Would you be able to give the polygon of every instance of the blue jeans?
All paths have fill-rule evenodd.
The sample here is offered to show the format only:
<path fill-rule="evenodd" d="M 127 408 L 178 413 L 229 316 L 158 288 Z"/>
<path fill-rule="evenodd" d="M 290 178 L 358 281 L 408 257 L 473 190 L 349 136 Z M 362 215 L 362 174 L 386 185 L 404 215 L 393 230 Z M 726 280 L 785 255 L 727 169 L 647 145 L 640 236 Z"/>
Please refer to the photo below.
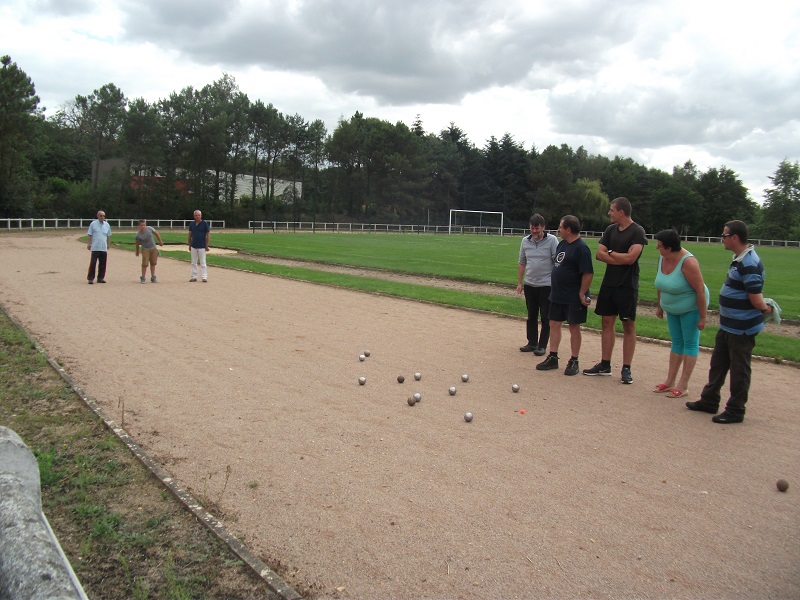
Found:
<path fill-rule="evenodd" d="M 730 396 L 727 402 L 726 411 L 737 416 L 744 416 L 751 380 L 751 358 L 755 343 L 755 335 L 736 335 L 720 329 L 717 334 L 710 364 L 709 375 L 709 380 L 701 392 L 700 401 L 705 404 L 718 407 L 721 399 L 720 392 L 725 382 L 728 372 L 730 372 Z"/>

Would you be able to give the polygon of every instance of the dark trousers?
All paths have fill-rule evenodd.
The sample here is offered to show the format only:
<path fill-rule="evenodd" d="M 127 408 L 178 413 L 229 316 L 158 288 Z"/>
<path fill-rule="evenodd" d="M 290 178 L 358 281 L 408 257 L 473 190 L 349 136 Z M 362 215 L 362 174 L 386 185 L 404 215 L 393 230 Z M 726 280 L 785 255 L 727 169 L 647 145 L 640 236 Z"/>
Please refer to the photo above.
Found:
<path fill-rule="evenodd" d="M 726 379 L 728 372 L 730 372 L 730 397 L 725 408 L 728 412 L 740 416 L 744 416 L 751 380 L 751 358 L 755 343 L 755 335 L 735 335 L 720 329 L 717 334 L 710 364 L 709 379 L 701 393 L 700 401 L 706 404 L 718 407 L 721 399 L 720 393 Z"/>
<path fill-rule="evenodd" d="M 97 276 L 98 280 L 105 280 L 107 257 L 107 252 L 103 251 L 92 251 L 89 269 L 87 278 L 89 281 L 93 281 L 95 277 L 95 272 L 97 269 Z"/>
<path fill-rule="evenodd" d="M 527 336 L 528 344 L 540 348 L 547 349 L 550 335 L 549 312 L 550 302 L 549 297 L 551 290 L 551 286 L 537 287 L 525 285 L 523 289 L 526 303 L 528 317 L 527 322 Z M 541 318 L 541 329 L 539 332 L 538 323 Z"/>

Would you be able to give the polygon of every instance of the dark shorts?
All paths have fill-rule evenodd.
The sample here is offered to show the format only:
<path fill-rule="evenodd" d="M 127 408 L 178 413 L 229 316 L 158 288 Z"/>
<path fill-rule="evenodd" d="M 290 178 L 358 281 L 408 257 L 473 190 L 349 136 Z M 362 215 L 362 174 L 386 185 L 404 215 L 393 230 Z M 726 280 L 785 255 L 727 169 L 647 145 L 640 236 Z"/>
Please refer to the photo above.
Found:
<path fill-rule="evenodd" d="M 610 287 L 601 285 L 597 298 L 595 311 L 597 315 L 604 316 L 618 316 L 622 320 L 628 320 L 635 321 L 636 317 L 636 310 L 638 302 L 638 290 L 626 287 Z"/>
<path fill-rule="evenodd" d="M 580 304 L 563 304 L 550 302 L 549 318 L 551 321 L 566 322 L 571 325 L 582 324 L 587 321 L 587 307 Z"/>

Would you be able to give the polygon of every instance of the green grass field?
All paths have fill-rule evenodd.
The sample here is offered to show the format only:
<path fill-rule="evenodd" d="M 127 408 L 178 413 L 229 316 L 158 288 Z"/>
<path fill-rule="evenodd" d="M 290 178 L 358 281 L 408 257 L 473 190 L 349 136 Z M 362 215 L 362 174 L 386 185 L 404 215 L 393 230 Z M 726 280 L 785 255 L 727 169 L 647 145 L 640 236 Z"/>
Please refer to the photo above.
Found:
<path fill-rule="evenodd" d="M 492 236 L 393 234 L 314 234 L 214 233 L 212 244 L 251 253 L 353 266 L 383 269 L 391 271 L 499 284 L 516 285 L 517 261 L 520 238 Z M 800 250 L 791 248 L 763 247 L 757 249 L 767 271 L 765 295 L 776 299 L 781 306 L 785 318 L 800 320 L 800 278 L 791 276 L 794 261 L 800 260 Z M 698 258 L 707 285 L 712 292 L 712 308 L 716 307 L 716 292 L 724 281 L 731 257 L 721 244 L 695 244 L 684 245 Z M 641 272 L 640 299 L 655 303 L 657 295 L 653 284 L 656 274 L 658 253 L 652 240 L 640 258 Z M 595 261 L 596 272 L 592 289 L 596 293 L 606 265 Z M 166 234 L 162 237 L 169 242 L 185 242 L 185 234 Z M 592 251 L 596 251 L 598 239 L 586 239 Z M 120 235 L 115 241 L 125 242 L 125 235 Z"/>
<path fill-rule="evenodd" d="M 512 286 L 516 285 L 517 261 L 520 237 L 400 234 L 212 233 L 212 245 L 255 254 L 336 264 Z M 525 316 L 525 305 L 520 299 L 470 293 L 363 277 L 327 273 L 315 270 L 265 264 L 240 257 L 209 256 L 210 264 L 439 303 L 517 316 Z M 767 269 L 766 296 L 775 298 L 782 307 L 784 318 L 800 320 L 800 279 L 790 276 L 792 262 L 800 257 L 797 249 L 764 247 L 757 249 Z M 686 244 L 687 248 L 696 255 L 711 293 L 711 309 L 717 308 L 716 293 L 725 278 L 731 257 L 721 244 Z M 758 339 L 758 354 L 800 362 L 800 345 L 797 340 L 763 332 Z M 652 241 L 645 249 L 641 261 L 640 300 L 655 303 L 657 295 L 653 284 L 657 267 L 658 254 Z M 669 339 L 665 321 L 641 316 L 636 322 L 639 335 L 661 339 Z M 185 243 L 187 234 L 165 232 L 161 234 L 166 243 Z M 596 274 L 591 288 L 594 294 L 599 288 L 605 265 L 595 261 Z M 709 327 L 703 333 L 700 344 L 712 347 L 717 328 Z M 133 246 L 134 236 L 130 234 L 114 235 L 115 244 Z M 590 310 L 589 327 L 599 328 L 599 318 Z M 587 244 L 595 251 L 598 239 L 588 239 Z M 174 252 L 173 256 L 188 259 L 188 252 Z"/>

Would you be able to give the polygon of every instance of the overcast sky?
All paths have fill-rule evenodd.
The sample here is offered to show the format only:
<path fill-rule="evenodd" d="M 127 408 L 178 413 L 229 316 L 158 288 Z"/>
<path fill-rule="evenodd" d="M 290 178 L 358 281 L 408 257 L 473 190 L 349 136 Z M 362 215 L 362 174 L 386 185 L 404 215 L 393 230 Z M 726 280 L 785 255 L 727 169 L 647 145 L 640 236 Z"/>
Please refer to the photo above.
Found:
<path fill-rule="evenodd" d="M 725 166 L 736 171 L 758 203 L 781 160 L 800 160 L 800 1 L 634 0 L 115 0 L 0 0 L 0 55 L 7 54 L 32 78 L 48 116 L 78 94 L 85 95 L 107 83 L 115 83 L 129 99 L 141 97 L 154 102 L 188 86 L 200 88 L 229 73 L 252 102 L 260 98 L 287 115 L 296 113 L 308 120 L 322 119 L 332 133 L 340 117 L 348 119 L 355 113 L 410 125 L 419 114 L 426 131 L 437 133 L 454 121 L 479 148 L 493 135 L 500 138 L 507 132 L 527 148 L 566 143 L 576 150 L 582 144 L 590 154 L 629 157 L 667 172 L 691 159 L 701 171 Z"/>

